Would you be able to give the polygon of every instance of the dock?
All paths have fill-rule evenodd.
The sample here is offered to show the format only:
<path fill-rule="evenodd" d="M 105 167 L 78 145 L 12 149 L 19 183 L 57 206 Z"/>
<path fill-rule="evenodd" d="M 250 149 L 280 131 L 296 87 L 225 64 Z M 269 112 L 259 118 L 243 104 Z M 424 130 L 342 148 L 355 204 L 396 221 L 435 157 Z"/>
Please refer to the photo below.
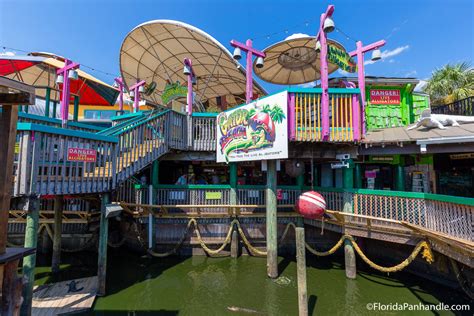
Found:
<path fill-rule="evenodd" d="M 97 294 L 97 288 L 98 280 L 96 275 L 92 277 L 89 277 L 48 284 L 35 287 L 33 295 L 32 312 L 32 316 L 38 316 L 59 315 L 87 310 L 91 308 Z M 75 288 L 71 286 L 71 282 L 75 282 Z M 71 287 L 74 290 L 70 291 Z"/>

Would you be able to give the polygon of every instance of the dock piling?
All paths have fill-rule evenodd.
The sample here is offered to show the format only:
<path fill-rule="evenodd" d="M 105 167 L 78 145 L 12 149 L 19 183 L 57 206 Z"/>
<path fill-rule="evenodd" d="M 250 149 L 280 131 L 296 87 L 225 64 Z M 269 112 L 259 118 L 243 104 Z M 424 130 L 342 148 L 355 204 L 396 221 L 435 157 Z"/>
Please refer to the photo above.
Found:
<path fill-rule="evenodd" d="M 277 200 L 276 195 L 277 179 L 276 160 L 267 160 L 267 176 L 266 199 L 266 234 L 267 256 L 267 275 L 271 278 L 278 278 L 277 246 Z"/>
<path fill-rule="evenodd" d="M 104 296 L 106 292 L 106 277 L 107 255 L 108 227 L 108 219 L 106 216 L 106 206 L 109 202 L 109 195 L 110 194 L 106 193 L 101 196 L 101 203 L 100 226 L 99 236 L 98 259 L 98 296 Z"/>
<path fill-rule="evenodd" d="M 307 284 L 306 279 L 306 274 L 305 241 L 304 220 L 300 216 L 297 220 L 297 225 L 295 229 L 296 247 L 297 272 L 298 288 L 298 300 L 299 316 L 307 316 L 308 314 Z"/>
<path fill-rule="evenodd" d="M 58 273 L 60 270 L 61 245 L 62 229 L 63 202 L 63 197 L 58 195 L 54 197 L 54 230 L 53 243 L 52 266 L 52 273 Z"/>
<path fill-rule="evenodd" d="M 35 195 L 30 195 L 26 200 L 27 219 L 26 222 L 24 248 L 36 248 L 38 239 L 39 213 L 39 198 Z M 23 277 L 25 283 L 23 289 L 23 298 L 24 300 L 21 309 L 21 315 L 31 315 L 34 279 L 35 275 L 36 257 L 36 253 L 35 253 L 28 256 L 23 259 Z"/>

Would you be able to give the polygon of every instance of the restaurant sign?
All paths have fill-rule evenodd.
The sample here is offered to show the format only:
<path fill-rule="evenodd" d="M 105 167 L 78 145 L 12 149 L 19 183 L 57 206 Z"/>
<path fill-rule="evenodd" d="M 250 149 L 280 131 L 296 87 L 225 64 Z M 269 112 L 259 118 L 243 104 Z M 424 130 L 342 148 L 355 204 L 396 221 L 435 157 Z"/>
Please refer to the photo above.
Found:
<path fill-rule="evenodd" d="M 220 113 L 217 118 L 217 162 L 228 162 L 277 159 L 286 159 L 288 156 L 288 142 L 287 101 L 288 95 L 287 90 L 283 92 L 257 100 L 246 105 Z"/>
<path fill-rule="evenodd" d="M 399 105 L 401 103 L 400 94 L 400 90 L 396 90 L 376 89 L 371 89 L 370 92 L 370 103 L 372 104 L 391 105 L 395 104 Z"/>
<path fill-rule="evenodd" d="M 67 155 L 67 161 L 82 162 L 95 162 L 96 160 L 97 155 L 97 151 L 92 149 L 76 148 L 68 148 Z"/>
<path fill-rule="evenodd" d="M 179 81 L 178 81 L 174 83 L 166 84 L 165 88 L 161 96 L 163 104 L 166 105 L 173 100 L 187 96 L 187 91 L 188 91 L 187 87 L 181 85 Z"/>
<path fill-rule="evenodd" d="M 328 44 L 328 53 L 327 57 L 330 62 L 337 65 L 340 69 L 347 72 L 352 73 L 356 72 L 356 65 L 354 61 L 346 51 L 332 44 Z"/>

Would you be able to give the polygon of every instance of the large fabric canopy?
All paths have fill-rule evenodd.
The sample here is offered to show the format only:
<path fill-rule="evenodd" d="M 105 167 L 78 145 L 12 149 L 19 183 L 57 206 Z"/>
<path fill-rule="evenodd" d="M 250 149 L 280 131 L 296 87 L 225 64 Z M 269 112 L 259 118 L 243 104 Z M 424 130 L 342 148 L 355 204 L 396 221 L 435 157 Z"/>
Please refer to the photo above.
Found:
<path fill-rule="evenodd" d="M 64 67 L 64 58 L 59 56 L 47 53 L 32 53 L 26 56 L 0 56 L 0 75 L 29 84 L 37 88 L 36 95 L 45 99 L 46 93 L 46 87 L 51 88 L 51 100 L 60 101 L 62 84 L 56 84 L 56 70 L 60 68 Z M 101 81 L 87 73 L 79 69 L 78 72 L 79 80 L 71 80 L 71 94 L 78 95 L 80 104 L 91 105 L 100 105 L 109 106 L 115 104 L 119 91 L 115 88 Z"/>
<path fill-rule="evenodd" d="M 289 85 L 308 83 L 320 79 L 320 58 L 319 53 L 315 49 L 316 41 L 314 37 L 303 34 L 297 34 L 298 36 L 288 38 L 283 41 L 279 42 L 268 47 L 263 51 L 266 55 L 263 68 L 257 68 L 255 61 L 253 67 L 256 75 L 263 80 L 271 83 Z M 339 43 L 333 40 L 328 39 L 327 43 L 345 51 L 344 47 Z M 330 74 L 338 69 L 338 65 L 328 62 L 328 73 Z"/>
<path fill-rule="evenodd" d="M 187 78 L 183 73 L 183 63 L 185 58 L 189 58 L 192 62 L 193 69 L 197 79 L 197 84 L 192 88 L 196 94 L 195 100 L 202 103 L 213 98 L 224 97 L 229 106 L 245 102 L 246 81 L 244 68 L 233 59 L 229 51 L 215 39 L 203 31 L 185 23 L 171 20 L 155 20 L 140 25 L 133 29 L 126 37 L 123 42 L 120 53 L 120 66 L 122 76 L 127 87 L 131 86 L 140 80 L 145 80 L 148 85 L 155 81 L 157 86 L 153 93 L 143 97 L 152 102 L 163 104 L 161 96 L 167 84 L 174 84 L 178 82 L 182 85 L 186 85 Z M 265 90 L 254 81 L 254 94 L 261 95 L 266 94 Z"/>

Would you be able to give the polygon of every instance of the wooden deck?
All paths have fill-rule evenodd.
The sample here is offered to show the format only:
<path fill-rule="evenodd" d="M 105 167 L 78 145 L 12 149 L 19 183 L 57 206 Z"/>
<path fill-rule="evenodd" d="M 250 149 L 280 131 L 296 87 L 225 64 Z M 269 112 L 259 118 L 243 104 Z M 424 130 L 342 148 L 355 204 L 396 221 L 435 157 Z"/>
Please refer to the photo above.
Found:
<path fill-rule="evenodd" d="M 35 287 L 33 296 L 32 311 L 32 316 L 61 315 L 67 313 L 74 313 L 80 311 L 87 310 L 91 308 L 96 297 L 98 280 L 96 276 L 73 280 L 77 283 L 76 288 L 80 291 L 74 292 L 69 292 L 69 285 L 72 280 L 49 284 Z"/>

